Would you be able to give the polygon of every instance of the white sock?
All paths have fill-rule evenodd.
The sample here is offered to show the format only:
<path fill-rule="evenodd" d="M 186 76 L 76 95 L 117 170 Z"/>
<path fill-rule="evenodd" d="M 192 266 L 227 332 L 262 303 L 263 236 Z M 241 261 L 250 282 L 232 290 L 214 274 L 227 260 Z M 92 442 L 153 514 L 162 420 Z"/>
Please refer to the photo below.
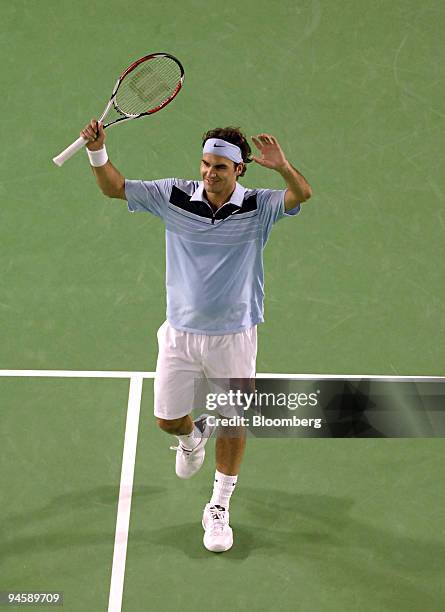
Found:
<path fill-rule="evenodd" d="M 177 436 L 178 439 L 185 448 L 191 450 L 196 447 L 202 437 L 202 433 L 194 423 L 191 433 Z"/>
<path fill-rule="evenodd" d="M 230 499 L 236 485 L 238 476 L 225 475 L 216 470 L 212 497 L 210 501 L 210 505 L 217 505 L 221 506 L 227 510 L 229 509 Z"/>

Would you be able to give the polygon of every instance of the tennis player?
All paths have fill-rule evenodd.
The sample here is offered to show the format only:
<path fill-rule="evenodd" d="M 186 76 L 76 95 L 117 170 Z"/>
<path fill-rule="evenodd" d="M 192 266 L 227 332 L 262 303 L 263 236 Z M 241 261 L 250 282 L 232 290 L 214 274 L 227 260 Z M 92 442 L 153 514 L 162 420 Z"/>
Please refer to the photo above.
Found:
<path fill-rule="evenodd" d="M 238 128 L 219 128 L 209 131 L 203 136 L 200 163 L 201 181 L 172 178 L 150 181 L 126 179 L 108 160 L 103 126 L 93 119 L 80 134 L 88 140 L 87 153 L 99 187 L 106 196 L 127 200 L 129 211 L 149 212 L 161 218 L 166 225 L 166 265 L 167 317 L 157 333 L 159 347 L 154 388 L 154 412 L 160 429 L 177 437 L 175 473 L 181 478 L 189 478 L 198 472 L 204 461 L 206 444 L 215 427 L 215 415 L 203 414 L 193 420 L 192 412 L 196 407 L 196 380 L 253 379 L 256 371 L 257 325 L 263 321 L 263 250 L 273 225 L 282 218 L 291 218 L 299 213 L 301 204 L 311 198 L 312 192 L 307 180 L 289 163 L 275 136 L 263 133 L 251 138 L 259 153 L 253 157 L 247 139 Z M 216 468 L 212 495 L 203 512 L 204 546 L 215 553 L 232 548 L 233 533 L 229 523 L 230 500 L 236 485 L 246 443 L 245 430 L 242 424 L 234 428 L 218 426 L 216 442 Z M 246 173 L 246 164 L 253 161 L 265 168 L 279 172 L 285 185 L 282 190 L 243 188 L 237 180 Z M 233 416 L 232 407 L 219 406 L 218 413 L 221 417 Z"/>

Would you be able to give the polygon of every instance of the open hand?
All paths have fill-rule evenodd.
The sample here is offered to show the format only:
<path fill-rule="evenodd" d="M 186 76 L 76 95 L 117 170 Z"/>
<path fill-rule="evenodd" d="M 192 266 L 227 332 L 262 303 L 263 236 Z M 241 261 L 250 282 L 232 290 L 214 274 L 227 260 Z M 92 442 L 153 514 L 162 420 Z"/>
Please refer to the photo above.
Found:
<path fill-rule="evenodd" d="M 252 138 L 252 140 L 261 154 L 262 157 L 252 156 L 252 159 L 259 164 L 270 169 L 278 170 L 285 166 L 287 162 L 286 158 L 276 138 L 269 134 L 261 134 Z"/>

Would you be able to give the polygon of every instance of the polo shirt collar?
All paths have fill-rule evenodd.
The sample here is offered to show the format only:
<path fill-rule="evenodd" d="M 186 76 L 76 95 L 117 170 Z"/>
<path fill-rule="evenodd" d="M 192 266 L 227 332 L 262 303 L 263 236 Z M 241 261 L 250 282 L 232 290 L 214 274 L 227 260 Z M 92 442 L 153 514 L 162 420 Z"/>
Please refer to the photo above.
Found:
<path fill-rule="evenodd" d="M 240 208 L 242 207 L 244 196 L 246 189 L 237 182 L 235 188 L 235 189 L 230 198 L 225 204 L 230 203 Z M 204 182 L 200 181 L 197 188 L 194 192 L 190 199 L 191 201 L 195 201 L 208 202 L 204 195 Z"/>

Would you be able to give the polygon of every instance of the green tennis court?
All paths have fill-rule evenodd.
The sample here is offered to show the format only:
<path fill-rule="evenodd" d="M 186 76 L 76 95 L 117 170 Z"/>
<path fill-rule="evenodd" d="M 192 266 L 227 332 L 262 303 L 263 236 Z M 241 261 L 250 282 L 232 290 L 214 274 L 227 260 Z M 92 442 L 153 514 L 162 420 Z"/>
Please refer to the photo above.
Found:
<path fill-rule="evenodd" d="M 290 159 L 310 181 L 315 193 L 297 218 L 278 222 L 265 249 L 266 321 L 259 329 L 258 373 L 430 375 L 444 376 L 444 264 L 443 81 L 445 8 L 439 1 L 328 2 L 324 0 L 232 2 L 86 2 L 14 0 L 3 7 L 1 33 L 3 92 L 0 233 L 2 266 L 0 304 L 1 508 L 0 591 L 62 591 L 68 612 L 172 610 L 300 610 L 304 612 L 440 611 L 444 609 L 443 444 L 442 439 L 250 439 L 231 509 L 235 546 L 224 555 L 211 555 L 202 545 L 201 514 L 214 474 L 213 441 L 202 471 L 189 482 L 176 479 L 169 438 L 155 427 L 152 372 L 157 362 L 156 331 L 165 319 L 164 227 L 153 215 L 128 215 L 125 204 L 103 197 L 96 188 L 84 152 L 57 169 L 50 159 L 76 138 L 87 121 L 101 112 L 116 78 L 128 62 L 149 52 L 166 51 L 179 57 L 185 66 L 185 87 L 170 107 L 150 117 L 109 131 L 107 142 L 110 158 L 128 178 L 197 177 L 202 133 L 215 126 L 240 125 L 249 136 L 263 131 L 275 134 Z M 242 185 L 282 189 L 278 174 L 251 163 Z M 120 500 L 131 511 L 125 555 L 116 528 Z M 122 467 L 130 444 L 135 451 L 132 489 L 122 492 Z M 122 606 L 111 590 L 115 550 L 121 550 Z"/>

